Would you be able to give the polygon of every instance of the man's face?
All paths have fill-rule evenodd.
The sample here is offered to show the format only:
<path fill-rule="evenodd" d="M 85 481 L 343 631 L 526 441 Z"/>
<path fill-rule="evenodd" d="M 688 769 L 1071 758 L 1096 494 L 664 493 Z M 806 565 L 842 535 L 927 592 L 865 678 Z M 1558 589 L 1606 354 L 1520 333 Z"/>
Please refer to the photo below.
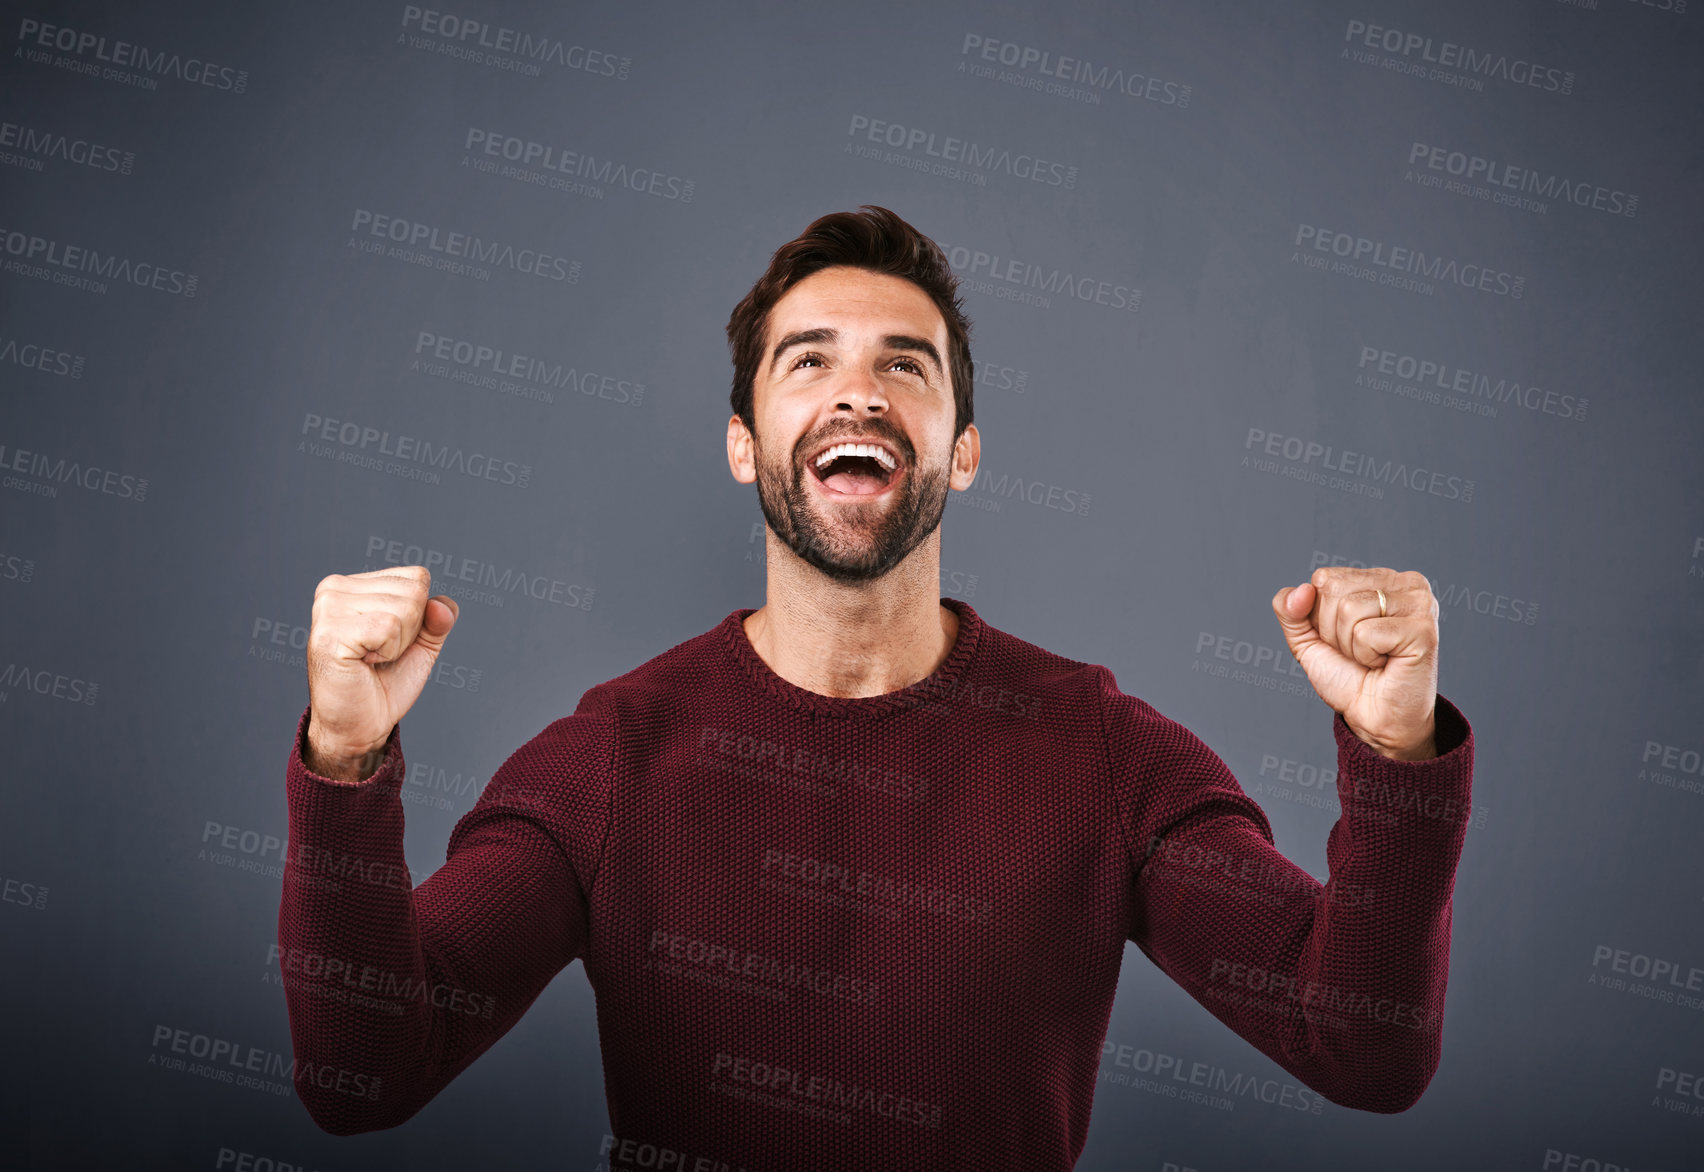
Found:
<path fill-rule="evenodd" d="M 846 266 L 820 270 L 796 284 L 771 310 L 753 396 L 758 436 L 750 436 L 736 415 L 729 423 L 729 462 L 739 482 L 757 482 L 761 508 L 770 527 L 799 557 L 839 582 L 864 582 L 882 577 L 936 531 L 944 512 L 948 487 L 964 489 L 973 481 L 978 448 L 974 424 L 953 444 L 954 400 L 947 367 L 948 341 L 945 322 L 929 297 L 909 280 Z M 819 455 L 840 442 L 880 444 L 887 458 L 847 453 L 819 463 Z"/>

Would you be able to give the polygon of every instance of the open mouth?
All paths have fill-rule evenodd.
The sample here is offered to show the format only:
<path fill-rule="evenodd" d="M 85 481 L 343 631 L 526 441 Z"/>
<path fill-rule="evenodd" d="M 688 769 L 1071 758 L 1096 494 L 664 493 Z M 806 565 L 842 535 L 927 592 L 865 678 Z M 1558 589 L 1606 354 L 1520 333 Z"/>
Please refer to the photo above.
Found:
<path fill-rule="evenodd" d="M 825 463 L 810 461 L 810 469 L 817 481 L 833 494 L 848 496 L 872 496 L 881 494 L 894 485 L 904 470 L 897 465 L 892 468 L 875 456 L 851 454 L 839 454 Z"/>

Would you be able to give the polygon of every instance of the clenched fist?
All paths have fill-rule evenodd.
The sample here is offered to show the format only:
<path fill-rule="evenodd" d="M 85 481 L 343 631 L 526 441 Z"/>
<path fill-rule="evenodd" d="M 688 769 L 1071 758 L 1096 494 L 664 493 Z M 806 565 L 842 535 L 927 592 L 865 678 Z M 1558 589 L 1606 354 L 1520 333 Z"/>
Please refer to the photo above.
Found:
<path fill-rule="evenodd" d="M 311 698 L 305 765 L 314 772 L 337 780 L 360 780 L 375 772 L 391 730 L 418 698 L 460 610 L 448 596 L 428 596 L 430 573 L 424 566 L 405 566 L 351 575 L 329 575 L 316 588 L 305 658 Z"/>
<path fill-rule="evenodd" d="M 1342 716 L 1352 732 L 1382 755 L 1400 760 L 1425 760 L 1436 756 L 1435 709 L 1438 676 L 1439 606 L 1423 573 L 1379 567 L 1365 569 L 1338 566 L 1317 568 L 1308 583 L 1279 590 L 1271 600 L 1287 642 L 1320 697 Z M 1382 590 L 1386 606 L 1382 615 L 1378 596 Z"/>

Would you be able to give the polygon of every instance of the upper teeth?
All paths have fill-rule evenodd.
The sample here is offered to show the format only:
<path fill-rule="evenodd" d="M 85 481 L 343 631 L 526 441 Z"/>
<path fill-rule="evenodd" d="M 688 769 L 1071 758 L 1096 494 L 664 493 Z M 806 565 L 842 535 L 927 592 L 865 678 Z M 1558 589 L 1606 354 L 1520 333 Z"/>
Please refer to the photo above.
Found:
<path fill-rule="evenodd" d="M 815 460 L 815 466 L 820 468 L 836 458 L 849 455 L 874 458 L 890 471 L 897 467 L 897 462 L 887 450 L 879 445 L 858 443 L 841 443 L 828 448 Z"/>

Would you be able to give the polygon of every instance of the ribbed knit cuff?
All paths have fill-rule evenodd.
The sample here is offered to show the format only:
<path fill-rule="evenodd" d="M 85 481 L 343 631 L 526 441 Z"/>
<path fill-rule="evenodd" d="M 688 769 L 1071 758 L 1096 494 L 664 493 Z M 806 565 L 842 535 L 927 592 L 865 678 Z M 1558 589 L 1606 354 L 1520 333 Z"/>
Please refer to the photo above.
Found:
<path fill-rule="evenodd" d="M 384 756 L 378 769 L 370 777 L 357 781 L 343 781 L 327 777 L 309 769 L 303 760 L 311 707 L 305 707 L 299 721 L 287 766 L 286 779 L 287 804 L 293 822 L 311 826 L 312 819 L 322 811 L 346 818 L 352 808 L 368 806 L 373 802 L 401 804 L 400 788 L 406 772 L 400 742 L 400 722 L 393 728 L 384 748 Z"/>
<path fill-rule="evenodd" d="M 1359 814 L 1374 822 L 1406 821 L 1417 818 L 1445 824 L 1466 822 L 1471 812 L 1470 799 L 1474 744 L 1471 726 L 1456 706 L 1439 693 L 1434 706 L 1435 742 L 1440 755 L 1427 760 L 1401 761 L 1384 756 L 1354 734 L 1340 714 L 1334 714 L 1334 732 L 1339 750 L 1339 797 L 1346 814 Z"/>

